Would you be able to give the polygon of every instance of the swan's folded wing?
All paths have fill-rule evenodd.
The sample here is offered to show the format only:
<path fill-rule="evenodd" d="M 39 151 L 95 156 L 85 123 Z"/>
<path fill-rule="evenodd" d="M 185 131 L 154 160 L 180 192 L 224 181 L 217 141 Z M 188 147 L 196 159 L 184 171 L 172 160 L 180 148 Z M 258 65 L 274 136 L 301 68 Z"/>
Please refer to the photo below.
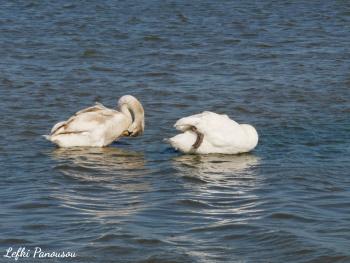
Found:
<path fill-rule="evenodd" d="M 185 132 L 189 130 L 192 126 L 196 126 L 202 119 L 205 115 L 206 112 L 204 112 L 200 114 L 193 115 L 179 119 L 175 124 L 174 127 L 178 130 Z"/>
<path fill-rule="evenodd" d="M 63 122 L 59 122 L 52 127 L 54 128 L 52 128 L 50 133 L 51 135 L 56 131 L 62 127 L 66 122 L 67 121 L 61 121 Z"/>
<path fill-rule="evenodd" d="M 194 115 L 180 119 L 175 125 L 175 128 L 184 132 L 188 131 L 192 127 L 190 126 L 195 126 L 199 132 L 200 132 L 204 135 L 205 141 L 215 147 L 225 147 L 230 144 L 235 143 L 236 140 L 241 137 L 242 130 L 238 123 L 231 119 L 226 115 L 217 114 L 212 112 L 207 112 L 207 111 L 200 114 Z"/>
<path fill-rule="evenodd" d="M 214 128 L 217 126 L 217 122 L 223 119 L 229 119 L 227 115 L 220 115 L 212 112 L 206 111 L 202 112 L 202 113 L 182 118 L 178 120 L 174 126 L 177 129 L 185 132 L 185 131 L 189 130 L 192 126 L 195 126 L 198 130 L 202 132 L 206 130 L 205 127 L 209 127 Z"/>
<path fill-rule="evenodd" d="M 79 111 L 74 114 L 75 116 L 83 113 L 91 112 L 95 112 L 108 109 L 109 108 L 104 107 L 102 104 L 98 103 L 96 105 L 85 109 Z"/>
<path fill-rule="evenodd" d="M 77 115 L 75 115 L 69 119 L 65 122 L 60 123 L 60 125 L 57 125 L 56 130 L 53 131 L 51 135 L 54 135 L 70 133 L 76 133 L 91 132 L 98 127 L 101 127 L 101 125 L 108 125 L 109 121 L 113 119 L 118 112 L 117 111 L 106 109 L 108 110 L 88 111 L 82 112 Z M 122 114 L 117 114 L 120 115 Z"/>

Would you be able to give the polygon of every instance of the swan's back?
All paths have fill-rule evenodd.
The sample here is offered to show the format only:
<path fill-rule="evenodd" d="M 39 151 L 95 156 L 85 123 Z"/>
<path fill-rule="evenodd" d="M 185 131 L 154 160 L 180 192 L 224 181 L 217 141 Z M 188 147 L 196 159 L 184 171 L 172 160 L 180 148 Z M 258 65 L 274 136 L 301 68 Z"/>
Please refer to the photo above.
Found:
<path fill-rule="evenodd" d="M 242 129 L 245 131 L 247 136 L 246 137 L 245 148 L 247 149 L 246 152 L 248 152 L 252 150 L 257 146 L 259 137 L 257 132 L 255 128 L 251 125 L 247 124 L 241 124 Z"/>
<path fill-rule="evenodd" d="M 109 109 L 100 104 L 98 105 L 79 111 L 66 121 L 55 124 L 51 131 L 50 135 L 43 136 L 60 147 L 86 146 L 99 147 L 106 146 L 120 137 L 122 132 L 126 130 L 131 124 L 131 120 L 127 119 L 124 115 L 117 111 L 112 109 Z"/>

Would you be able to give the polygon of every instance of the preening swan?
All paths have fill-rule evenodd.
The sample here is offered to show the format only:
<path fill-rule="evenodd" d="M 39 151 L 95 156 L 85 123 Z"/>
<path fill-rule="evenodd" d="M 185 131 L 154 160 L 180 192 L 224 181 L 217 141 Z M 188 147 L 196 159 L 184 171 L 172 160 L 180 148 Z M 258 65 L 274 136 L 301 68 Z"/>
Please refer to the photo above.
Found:
<path fill-rule="evenodd" d="M 125 95 L 120 98 L 118 102 L 119 111 L 107 108 L 100 104 L 79 111 L 66 121 L 60 122 L 54 125 L 50 135 L 44 135 L 45 138 L 60 147 L 88 146 L 95 147 L 101 147 L 106 146 L 123 136 L 128 136 L 135 137 L 141 135 L 144 130 L 144 111 L 140 102 L 134 97 L 130 95 Z"/>
<path fill-rule="evenodd" d="M 255 148 L 258 142 L 258 134 L 253 126 L 246 124 L 239 124 L 225 115 L 221 115 L 208 111 L 203 112 L 203 113 L 183 118 L 177 121 L 174 126 L 175 128 L 184 132 L 169 139 L 166 139 L 173 147 L 183 153 L 192 154 L 207 154 L 211 153 L 234 154 L 248 152 Z"/>

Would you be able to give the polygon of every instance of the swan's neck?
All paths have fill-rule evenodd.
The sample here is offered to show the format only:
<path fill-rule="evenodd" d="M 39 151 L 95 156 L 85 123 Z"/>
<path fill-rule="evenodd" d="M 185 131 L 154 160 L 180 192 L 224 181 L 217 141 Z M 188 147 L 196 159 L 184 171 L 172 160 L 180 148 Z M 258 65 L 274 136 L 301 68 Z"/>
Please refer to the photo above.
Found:
<path fill-rule="evenodd" d="M 132 123 L 134 118 L 133 115 L 132 111 L 131 110 L 128 106 L 124 104 L 125 105 L 120 106 L 119 108 L 120 112 L 124 114 L 127 118 Z"/>
<path fill-rule="evenodd" d="M 132 134 L 129 136 L 135 137 L 139 135 L 143 132 L 144 128 L 144 112 L 143 108 L 141 104 L 137 99 L 132 96 L 128 95 L 124 95 L 118 102 L 120 111 L 131 121 L 131 125 L 127 130 Z"/>

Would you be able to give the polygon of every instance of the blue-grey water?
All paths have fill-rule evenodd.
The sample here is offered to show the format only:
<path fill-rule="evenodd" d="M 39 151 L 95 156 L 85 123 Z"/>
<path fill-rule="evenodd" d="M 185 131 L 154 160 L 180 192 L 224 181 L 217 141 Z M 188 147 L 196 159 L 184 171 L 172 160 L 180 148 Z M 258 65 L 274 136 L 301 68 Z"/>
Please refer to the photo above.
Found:
<path fill-rule="evenodd" d="M 258 0 L 254 1 L 172 0 L 127 1 L 119 0 L 94 1 L 84 0 L 71 1 L 7 0 L 0 4 L 0 94 L 1 98 L 0 145 L 0 258 L 1 262 L 238 262 L 350 262 L 350 2 L 346 0 Z M 85 148 L 59 149 L 41 136 L 49 133 L 54 124 L 68 118 L 77 111 L 99 102 L 111 108 L 117 108 L 117 101 L 123 94 L 132 94 L 140 100 L 146 112 L 146 130 L 141 137 L 122 139 L 105 148 Z M 173 126 L 177 119 L 204 111 L 226 114 L 238 122 L 252 124 L 259 131 L 260 143 L 251 153 L 238 155 L 184 155 L 172 149 L 163 139 L 178 134 Z M 69 252 L 76 256 L 69 258 L 44 258 L 34 254 L 36 248 L 48 254 Z M 21 249 L 25 254 L 16 260 L 14 252 Z"/>

